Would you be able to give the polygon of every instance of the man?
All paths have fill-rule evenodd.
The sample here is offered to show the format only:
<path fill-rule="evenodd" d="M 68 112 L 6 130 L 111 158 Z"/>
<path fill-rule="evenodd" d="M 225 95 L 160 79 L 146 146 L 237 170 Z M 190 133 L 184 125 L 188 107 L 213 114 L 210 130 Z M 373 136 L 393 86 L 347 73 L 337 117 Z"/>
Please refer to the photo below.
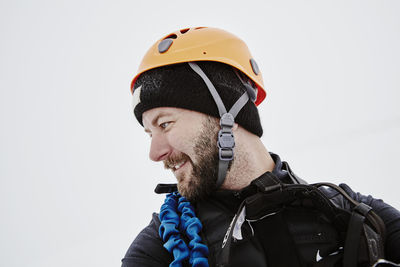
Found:
<path fill-rule="evenodd" d="M 335 189 L 311 187 L 293 173 L 286 162 L 282 162 L 278 155 L 269 153 L 260 140 L 263 132 L 257 108 L 266 96 L 260 71 L 244 42 L 228 32 L 218 29 L 201 27 L 180 30 L 161 39 L 147 52 L 132 83 L 135 116 L 151 137 L 150 160 L 164 162 L 165 167 L 173 172 L 177 180 L 177 185 L 159 185 L 155 191 L 168 194 L 159 215 L 154 214 L 151 222 L 135 239 L 122 261 L 125 266 L 332 266 L 372 264 L 385 254 L 385 259 L 400 263 L 400 212 L 379 200 L 354 193 L 345 183 Z M 386 234 L 378 228 L 380 219 L 368 219 L 375 212 L 382 218 L 386 228 Z M 344 199 L 345 192 L 356 201 Z M 360 233 L 341 236 L 347 231 Z M 353 222 L 359 218 L 359 225 Z"/>

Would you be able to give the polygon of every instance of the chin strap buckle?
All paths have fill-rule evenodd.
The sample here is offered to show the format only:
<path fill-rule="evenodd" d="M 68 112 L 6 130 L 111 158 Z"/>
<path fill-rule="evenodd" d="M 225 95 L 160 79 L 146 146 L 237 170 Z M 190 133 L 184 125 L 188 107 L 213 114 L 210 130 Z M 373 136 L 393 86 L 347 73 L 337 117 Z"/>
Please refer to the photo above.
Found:
<path fill-rule="evenodd" d="M 220 122 L 221 129 L 218 134 L 219 159 L 225 161 L 229 161 L 233 160 L 234 156 L 234 149 L 235 145 L 234 136 L 232 130 L 232 129 L 234 125 L 234 119 L 233 115 L 229 113 L 226 113 L 221 117 Z"/>

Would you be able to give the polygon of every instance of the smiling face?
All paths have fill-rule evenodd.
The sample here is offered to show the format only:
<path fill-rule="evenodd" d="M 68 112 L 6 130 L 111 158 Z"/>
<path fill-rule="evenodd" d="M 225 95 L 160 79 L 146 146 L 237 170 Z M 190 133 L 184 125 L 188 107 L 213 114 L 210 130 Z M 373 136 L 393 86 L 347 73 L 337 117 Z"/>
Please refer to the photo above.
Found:
<path fill-rule="evenodd" d="M 216 120 L 202 113 L 178 108 L 163 107 L 151 109 L 143 113 L 143 123 L 145 130 L 152 138 L 149 158 L 154 161 L 163 161 L 165 168 L 171 169 L 177 179 L 179 192 L 189 200 L 194 201 L 201 199 L 205 197 L 215 190 L 217 177 L 218 163 L 217 135 L 219 128 Z"/>

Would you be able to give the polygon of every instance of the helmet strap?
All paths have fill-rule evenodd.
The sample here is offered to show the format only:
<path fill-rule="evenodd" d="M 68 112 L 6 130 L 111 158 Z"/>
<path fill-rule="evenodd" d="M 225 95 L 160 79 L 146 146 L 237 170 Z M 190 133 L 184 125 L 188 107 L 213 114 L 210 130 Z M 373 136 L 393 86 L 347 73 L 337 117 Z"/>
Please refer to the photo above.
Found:
<path fill-rule="evenodd" d="M 219 112 L 221 129 L 218 134 L 218 138 L 217 145 L 219 149 L 219 156 L 218 177 L 216 185 L 216 188 L 219 188 L 225 180 L 230 161 L 232 161 L 234 157 L 234 151 L 235 143 L 232 129 L 234 125 L 234 119 L 250 98 L 254 102 L 256 93 L 251 86 L 243 81 L 239 74 L 235 71 L 239 79 L 246 88 L 246 92 L 238 99 L 228 112 L 226 110 L 221 98 L 216 89 L 205 73 L 202 70 L 195 62 L 188 62 L 189 66 L 202 78 L 209 90 L 217 106 Z"/>

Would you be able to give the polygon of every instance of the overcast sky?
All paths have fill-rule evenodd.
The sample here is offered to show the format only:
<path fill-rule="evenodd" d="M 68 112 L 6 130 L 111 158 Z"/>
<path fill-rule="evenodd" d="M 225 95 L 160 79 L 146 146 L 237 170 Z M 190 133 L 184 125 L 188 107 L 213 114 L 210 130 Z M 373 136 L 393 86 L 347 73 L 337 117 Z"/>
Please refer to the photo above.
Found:
<path fill-rule="evenodd" d="M 156 183 L 176 181 L 172 174 L 164 170 L 161 163 L 152 163 L 148 157 L 150 140 L 136 121 L 132 113 L 129 85 L 145 52 L 156 40 L 178 29 L 200 26 L 218 27 L 232 32 L 247 43 L 262 72 L 268 96 L 259 108 L 264 128 L 263 142 L 269 150 L 279 154 L 283 160 L 288 161 L 295 173 L 309 182 L 326 181 L 349 184 L 355 191 L 373 195 L 400 209 L 398 163 L 400 128 L 399 90 L 400 86 L 400 0 L 272 1 L 62 1 L 26 0 L 4 1 L 0 3 L 0 198 L 0 265 L 9 267 L 22 266 L 40 267 L 61 266 L 117 266 L 135 236 L 150 221 L 152 211 L 158 211 L 164 197 L 152 193 Z"/>

